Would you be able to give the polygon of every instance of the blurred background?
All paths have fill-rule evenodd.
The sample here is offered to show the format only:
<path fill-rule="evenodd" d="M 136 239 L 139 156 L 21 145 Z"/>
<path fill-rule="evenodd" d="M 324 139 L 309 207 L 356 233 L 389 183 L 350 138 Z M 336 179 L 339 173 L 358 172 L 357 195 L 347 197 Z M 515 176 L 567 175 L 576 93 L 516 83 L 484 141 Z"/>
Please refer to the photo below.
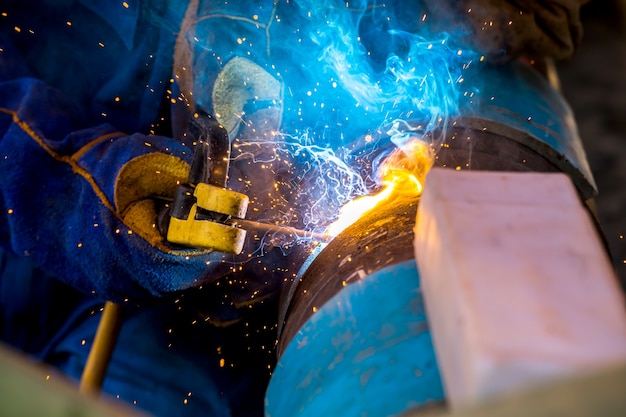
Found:
<path fill-rule="evenodd" d="M 578 124 L 579 130 L 599 191 L 596 201 L 600 222 L 622 285 L 626 290 L 626 0 L 592 0 L 583 7 L 582 12 L 584 31 L 583 43 L 573 59 L 557 63 L 563 93 L 573 109 Z"/>

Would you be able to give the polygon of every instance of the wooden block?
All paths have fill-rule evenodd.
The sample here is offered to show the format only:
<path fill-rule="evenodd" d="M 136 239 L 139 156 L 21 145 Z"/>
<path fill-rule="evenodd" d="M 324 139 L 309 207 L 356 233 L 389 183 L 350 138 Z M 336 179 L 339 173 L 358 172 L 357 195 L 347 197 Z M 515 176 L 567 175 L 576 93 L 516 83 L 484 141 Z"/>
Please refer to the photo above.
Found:
<path fill-rule="evenodd" d="M 555 378 L 626 362 L 626 311 L 622 294 L 615 273 L 588 213 L 584 208 L 568 177 L 562 174 L 461 171 L 435 168 L 428 175 L 418 211 L 415 234 L 415 252 L 435 347 L 447 397 L 452 407 L 477 403 L 492 395 L 523 388 Z"/>

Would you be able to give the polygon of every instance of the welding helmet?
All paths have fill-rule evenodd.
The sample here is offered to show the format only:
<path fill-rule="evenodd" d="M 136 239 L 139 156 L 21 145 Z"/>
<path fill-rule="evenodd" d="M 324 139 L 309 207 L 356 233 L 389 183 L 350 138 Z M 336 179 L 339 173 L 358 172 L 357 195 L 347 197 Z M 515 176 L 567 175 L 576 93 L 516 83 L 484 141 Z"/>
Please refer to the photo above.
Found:
<path fill-rule="evenodd" d="M 264 8 L 262 2 L 249 1 L 227 2 L 191 0 L 189 4 L 176 42 L 174 66 L 175 79 L 180 89 L 186 112 L 193 114 L 200 111 L 215 117 L 227 130 L 231 141 L 237 136 L 242 125 L 254 125 L 260 133 L 277 129 L 281 123 L 283 86 L 276 73 L 269 66 L 264 53 L 266 42 L 266 28 L 271 17 L 271 8 Z"/>
<path fill-rule="evenodd" d="M 390 22 L 391 17 L 401 5 L 399 1 L 383 4 L 362 0 L 348 6 L 342 2 L 331 3 L 308 0 L 290 1 L 250 1 L 225 2 L 209 0 L 192 0 L 186 12 L 177 41 L 175 55 L 175 75 L 187 111 L 194 113 L 199 108 L 215 117 L 227 129 L 232 141 L 246 126 L 255 130 L 254 136 L 260 137 L 279 130 L 290 135 L 313 135 L 317 145 L 337 147 L 375 127 L 381 116 L 373 106 L 361 105 L 362 97 L 374 92 L 365 90 L 375 87 L 376 79 L 366 79 L 373 73 L 384 73 L 386 64 L 385 59 L 391 53 L 401 53 L 405 44 L 401 38 L 390 33 L 391 27 L 412 30 L 421 10 L 418 6 L 405 8 Z"/>

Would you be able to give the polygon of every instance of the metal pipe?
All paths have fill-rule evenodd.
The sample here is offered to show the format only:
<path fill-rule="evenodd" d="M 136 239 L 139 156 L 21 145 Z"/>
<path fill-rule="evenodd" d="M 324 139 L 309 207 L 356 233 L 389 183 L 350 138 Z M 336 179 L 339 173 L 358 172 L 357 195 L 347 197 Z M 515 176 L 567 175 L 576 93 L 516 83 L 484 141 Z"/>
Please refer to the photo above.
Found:
<path fill-rule="evenodd" d="M 413 230 L 419 198 L 388 201 L 367 213 L 331 241 L 322 245 L 303 266 L 294 282 L 283 291 L 279 314 L 278 361 L 266 393 L 266 413 L 278 417 L 297 414 L 303 417 L 329 414 L 354 415 L 398 415 L 412 408 L 446 404 L 422 300 L 419 275 L 413 249 Z M 512 65 L 485 69 L 481 94 L 464 96 L 460 116 L 451 121 L 441 133 L 442 141 L 434 165 L 459 170 L 563 172 L 570 176 L 584 202 L 592 201 L 596 188 L 569 108 L 554 86 L 526 66 Z M 383 154 L 366 149 L 362 155 L 357 148 L 354 152 L 365 157 Z M 454 268 L 455 259 L 449 259 L 450 267 Z"/>

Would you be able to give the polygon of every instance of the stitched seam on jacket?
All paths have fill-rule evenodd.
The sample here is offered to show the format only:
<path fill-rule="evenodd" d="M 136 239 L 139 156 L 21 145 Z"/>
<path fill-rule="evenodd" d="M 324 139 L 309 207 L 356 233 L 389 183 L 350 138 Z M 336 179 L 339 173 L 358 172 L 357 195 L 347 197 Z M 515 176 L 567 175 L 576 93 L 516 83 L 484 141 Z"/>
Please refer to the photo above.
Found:
<path fill-rule="evenodd" d="M 124 136 L 126 134 L 122 132 L 111 132 L 98 137 L 82 147 L 71 156 L 72 159 L 76 161 L 81 157 L 87 152 L 101 142 L 116 137 Z"/>
<path fill-rule="evenodd" d="M 119 218 L 112 205 L 102 190 L 98 185 L 92 175 L 84 169 L 70 156 L 60 154 L 49 147 L 44 141 L 30 126 L 27 122 L 21 119 L 16 111 L 4 108 L 0 108 L 1 112 L 11 115 L 14 123 L 18 126 L 55 160 L 66 163 L 71 166 L 73 171 L 87 180 L 91 187 L 98 197 L 107 208 Z"/>

